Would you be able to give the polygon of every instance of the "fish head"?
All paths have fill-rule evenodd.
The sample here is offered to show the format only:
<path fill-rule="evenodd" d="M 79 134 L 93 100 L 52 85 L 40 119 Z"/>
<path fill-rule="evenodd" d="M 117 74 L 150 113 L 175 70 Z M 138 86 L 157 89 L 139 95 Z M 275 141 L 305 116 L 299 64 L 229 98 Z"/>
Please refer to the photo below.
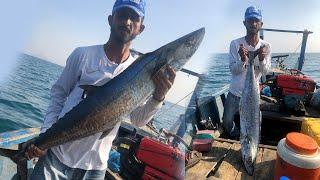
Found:
<path fill-rule="evenodd" d="M 166 45 L 161 47 L 152 53 L 153 54 L 157 57 L 155 68 L 156 71 L 165 66 L 166 65 L 170 65 L 175 71 L 179 71 L 191 57 L 195 52 L 198 48 L 203 39 L 205 32 L 205 28 L 200 28 L 202 29 L 197 30 L 178 39 Z"/>
<path fill-rule="evenodd" d="M 245 166 L 247 173 L 251 176 L 253 175 L 254 169 L 254 162 L 252 161 L 252 157 L 250 156 L 246 157 L 241 158 L 243 159 L 243 162 Z"/>

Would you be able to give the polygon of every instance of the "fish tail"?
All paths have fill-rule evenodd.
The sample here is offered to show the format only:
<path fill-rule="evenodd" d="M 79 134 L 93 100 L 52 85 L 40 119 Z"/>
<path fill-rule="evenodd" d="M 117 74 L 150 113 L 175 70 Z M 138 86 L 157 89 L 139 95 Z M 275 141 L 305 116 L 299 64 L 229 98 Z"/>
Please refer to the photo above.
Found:
<path fill-rule="evenodd" d="M 0 148 L 0 155 L 6 157 L 10 158 L 12 161 L 18 165 L 22 164 L 23 162 L 27 160 L 24 156 L 22 151 L 20 150 L 15 150 Z"/>

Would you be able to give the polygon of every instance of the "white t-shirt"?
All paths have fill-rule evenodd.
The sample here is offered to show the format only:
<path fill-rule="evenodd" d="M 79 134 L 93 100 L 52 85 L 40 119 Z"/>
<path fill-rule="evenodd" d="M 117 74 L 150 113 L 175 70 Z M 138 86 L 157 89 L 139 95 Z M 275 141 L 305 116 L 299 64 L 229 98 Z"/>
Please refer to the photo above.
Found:
<path fill-rule="evenodd" d="M 244 82 L 246 77 L 247 68 L 248 60 L 245 64 L 241 59 L 241 58 L 238 52 L 239 49 L 241 44 L 250 51 L 253 51 L 258 50 L 263 44 L 268 49 L 267 54 L 264 60 L 260 62 L 257 55 L 255 59 L 254 60 L 255 76 L 257 80 L 257 84 L 259 84 L 259 81 L 263 73 L 265 76 L 271 68 L 271 45 L 267 42 L 261 39 L 260 39 L 255 47 L 250 46 L 246 41 L 244 37 L 238 39 L 234 40 L 230 43 L 229 56 L 229 66 L 231 73 L 231 81 L 229 91 L 236 96 L 241 97 L 244 86 Z"/>
<path fill-rule="evenodd" d="M 41 128 L 41 132 L 45 132 L 50 127 L 60 118 L 64 116 L 68 112 L 79 103 L 82 99 L 83 90 L 78 86 L 83 85 L 91 85 L 100 86 L 106 83 L 126 69 L 138 56 L 134 54 L 130 54 L 129 58 L 125 62 L 118 64 L 111 62 L 106 55 L 104 51 L 103 45 L 95 45 L 97 46 L 81 47 L 74 50 L 67 60 L 66 66 L 58 80 L 53 86 L 51 90 L 51 101 L 47 112 L 45 116 L 44 122 Z M 107 162 L 112 144 L 112 142 L 117 134 L 120 125 L 120 121 L 107 136 L 101 139 L 102 132 L 80 139 L 51 148 L 52 151 L 62 163 L 72 168 L 78 168 L 86 170 L 103 170 L 107 168 Z M 145 125 L 161 107 L 162 103 L 150 98 L 146 103 L 136 109 L 131 113 L 129 118 L 134 125 L 139 126 Z"/>

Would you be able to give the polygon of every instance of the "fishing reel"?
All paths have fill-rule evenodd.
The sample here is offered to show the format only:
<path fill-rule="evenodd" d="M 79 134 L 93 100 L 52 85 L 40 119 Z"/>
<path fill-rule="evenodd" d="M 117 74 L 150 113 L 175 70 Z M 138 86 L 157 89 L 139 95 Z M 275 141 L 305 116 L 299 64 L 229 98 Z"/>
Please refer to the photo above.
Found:
<path fill-rule="evenodd" d="M 200 122 L 200 124 L 204 126 L 206 128 L 204 129 L 213 130 L 217 130 L 219 126 L 218 123 L 213 123 L 213 120 L 212 122 L 211 117 L 208 117 L 208 119 L 202 119 Z"/>
<path fill-rule="evenodd" d="M 278 68 L 282 71 L 286 71 L 287 69 L 287 65 L 284 63 L 285 59 L 290 55 L 286 54 L 284 55 L 271 56 L 273 57 L 271 58 L 276 60 L 274 60 L 277 65 L 276 64 L 277 68 Z"/>

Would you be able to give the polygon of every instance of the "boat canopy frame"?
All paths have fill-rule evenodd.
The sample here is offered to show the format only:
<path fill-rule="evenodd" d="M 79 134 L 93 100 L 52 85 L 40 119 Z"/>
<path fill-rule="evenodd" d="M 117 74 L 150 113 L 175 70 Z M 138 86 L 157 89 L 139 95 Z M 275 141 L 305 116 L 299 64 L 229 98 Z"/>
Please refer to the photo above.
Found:
<path fill-rule="evenodd" d="M 306 28 L 304 31 L 290 30 L 272 29 L 266 28 L 262 28 L 260 31 L 260 38 L 263 39 L 264 39 L 264 31 L 278 32 L 291 33 L 299 34 L 303 34 L 301 47 L 299 59 L 298 57 L 298 70 L 301 71 L 303 67 L 305 58 L 306 45 L 307 43 L 308 35 L 313 33 L 312 31 L 308 31 Z"/>

